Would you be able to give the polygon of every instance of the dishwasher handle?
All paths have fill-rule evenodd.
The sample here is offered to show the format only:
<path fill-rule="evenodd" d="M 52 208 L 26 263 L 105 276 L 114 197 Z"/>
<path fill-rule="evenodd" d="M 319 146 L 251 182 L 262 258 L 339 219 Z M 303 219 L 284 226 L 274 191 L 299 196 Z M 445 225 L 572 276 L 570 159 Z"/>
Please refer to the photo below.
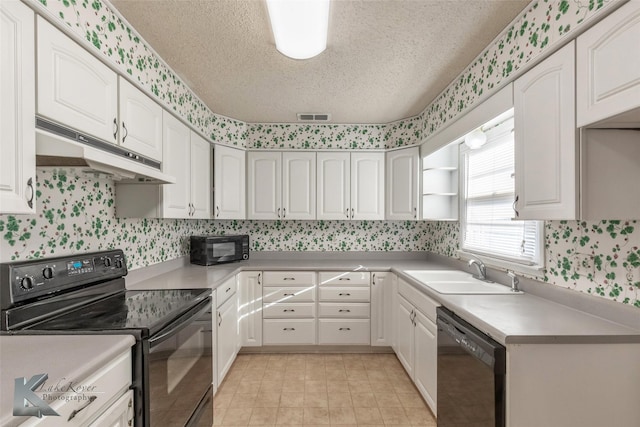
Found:
<path fill-rule="evenodd" d="M 482 363 L 492 368 L 495 373 L 504 373 L 505 369 L 505 348 L 491 338 L 446 309 L 437 308 L 437 320 L 438 334 L 446 334 L 462 349 Z"/>

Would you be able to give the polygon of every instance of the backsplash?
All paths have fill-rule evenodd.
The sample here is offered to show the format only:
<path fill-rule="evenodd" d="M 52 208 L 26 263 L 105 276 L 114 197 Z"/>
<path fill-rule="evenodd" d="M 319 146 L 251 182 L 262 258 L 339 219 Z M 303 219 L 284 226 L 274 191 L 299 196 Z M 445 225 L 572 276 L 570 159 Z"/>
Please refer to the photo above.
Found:
<path fill-rule="evenodd" d="M 54 256 L 122 247 L 127 257 L 129 268 L 133 269 L 188 255 L 188 237 L 192 234 L 213 234 L 246 233 L 251 236 L 251 249 L 255 251 L 418 251 L 425 247 L 432 238 L 431 228 L 434 223 L 407 221 L 259 221 L 147 219 L 120 219 L 115 217 L 114 197 L 116 189 L 114 181 L 75 169 L 38 168 L 36 180 L 37 215 L 0 215 L 0 262 Z"/>

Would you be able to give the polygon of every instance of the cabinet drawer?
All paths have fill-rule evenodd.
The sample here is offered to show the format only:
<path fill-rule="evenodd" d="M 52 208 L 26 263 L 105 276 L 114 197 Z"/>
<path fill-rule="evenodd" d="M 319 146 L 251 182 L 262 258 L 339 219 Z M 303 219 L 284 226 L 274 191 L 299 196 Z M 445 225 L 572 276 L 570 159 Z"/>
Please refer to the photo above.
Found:
<path fill-rule="evenodd" d="M 307 286 L 316 284 L 316 272 L 280 271 L 281 272 L 266 271 L 264 274 L 264 286 Z"/>
<path fill-rule="evenodd" d="M 263 345 L 307 344 L 315 344 L 316 338 L 316 323 L 315 319 L 265 319 L 263 322 Z"/>
<path fill-rule="evenodd" d="M 319 344 L 335 344 L 358 345 L 368 345 L 370 342 L 370 323 L 369 319 L 319 319 Z"/>
<path fill-rule="evenodd" d="M 315 317 L 315 303 L 284 304 L 279 303 L 263 304 L 263 318 L 311 318 Z"/>
<path fill-rule="evenodd" d="M 319 317 L 328 317 L 351 318 L 370 318 L 370 303 L 319 303 Z"/>
<path fill-rule="evenodd" d="M 432 321 L 436 322 L 436 308 L 440 306 L 440 304 L 430 298 L 400 278 L 398 281 L 398 293 L 403 296 L 412 304 Z"/>
<path fill-rule="evenodd" d="M 235 276 L 229 279 L 216 289 L 217 297 L 217 306 L 218 308 L 224 304 L 232 295 L 236 293 L 237 287 L 236 277 Z"/>
<path fill-rule="evenodd" d="M 319 283 L 323 286 L 369 286 L 370 280 L 370 272 L 319 272 Z"/>
<path fill-rule="evenodd" d="M 40 418 L 32 417 L 20 426 L 59 426 L 63 420 L 65 426 L 84 426 L 91 422 L 131 386 L 132 368 L 131 351 L 126 352 L 117 357 L 106 366 L 101 368 L 93 375 L 82 381 L 74 382 L 75 386 L 79 388 L 83 386 L 92 391 L 81 392 L 80 395 L 73 392 L 67 392 L 69 400 L 57 399 L 49 405 L 61 416 L 51 416 Z M 72 413 L 82 408 L 86 406 L 84 410 L 79 411 L 71 420 L 67 421 Z M 87 403 L 93 396 L 94 400 L 87 407 Z M 86 397 L 86 400 L 78 400 L 79 397 Z"/>
<path fill-rule="evenodd" d="M 286 303 L 297 302 L 315 302 L 315 286 L 309 286 L 307 287 L 263 287 L 263 302 L 267 303 L 278 302 Z"/>
<path fill-rule="evenodd" d="M 320 287 L 319 294 L 320 301 L 336 301 L 359 302 L 369 302 L 370 298 L 370 287 Z"/>

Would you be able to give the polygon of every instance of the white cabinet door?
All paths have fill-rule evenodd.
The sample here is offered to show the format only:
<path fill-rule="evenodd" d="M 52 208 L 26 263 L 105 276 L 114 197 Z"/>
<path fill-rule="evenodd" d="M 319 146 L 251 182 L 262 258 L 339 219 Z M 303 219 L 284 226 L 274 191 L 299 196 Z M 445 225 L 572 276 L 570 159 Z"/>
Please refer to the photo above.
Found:
<path fill-rule="evenodd" d="M 413 147 L 386 153 L 386 219 L 391 220 L 413 220 L 417 219 L 417 211 L 419 196 L 418 182 L 419 170 L 419 147 Z"/>
<path fill-rule="evenodd" d="M 342 220 L 351 218 L 350 203 L 351 198 L 350 193 L 350 153 L 332 153 L 318 152 L 317 157 L 317 219 L 333 219 Z"/>
<path fill-rule="evenodd" d="M 413 314 L 415 311 L 412 305 L 401 296 L 397 294 L 396 313 L 396 335 L 396 354 L 409 376 L 413 379 L 414 359 L 413 361 L 414 349 L 414 326 L 412 320 Z"/>
<path fill-rule="evenodd" d="M 28 7 L 18 1 L 1 1 L 0 6 L 0 128 L 0 213 L 35 213 L 35 75 L 34 52 L 34 14 Z"/>
<path fill-rule="evenodd" d="M 115 73 L 86 50 L 42 18 L 38 16 L 37 23 L 38 30 L 37 51 L 38 66 L 37 75 L 37 113 L 43 116 L 108 142 L 116 143 L 118 131 L 117 112 L 118 79 Z"/>
<path fill-rule="evenodd" d="M 385 208 L 384 187 L 384 181 L 385 175 L 384 170 L 385 158 L 384 153 L 371 153 L 355 152 L 351 154 L 351 219 L 360 220 L 380 220 L 384 219 Z"/>
<path fill-rule="evenodd" d="M 437 328 L 434 322 L 418 311 L 416 311 L 415 320 L 415 343 L 414 366 L 414 382 L 435 415 L 437 408 L 436 402 L 437 380 Z"/>
<path fill-rule="evenodd" d="M 100 415 L 94 422 L 90 424 L 90 427 L 129 427 L 133 425 L 134 415 L 134 409 L 133 405 L 134 395 L 133 390 L 129 390 L 123 395 Z"/>
<path fill-rule="evenodd" d="M 640 1 L 630 1 L 579 37 L 577 41 L 577 127 L 586 126 L 640 107 L 640 40 Z M 632 116 L 636 128 L 640 112 L 636 111 Z"/>
<path fill-rule="evenodd" d="M 162 162 L 162 142 L 163 138 L 162 127 L 163 110 L 159 105 L 137 88 L 123 78 L 119 76 L 119 115 L 120 121 L 119 142 L 122 147 L 144 156 Z"/>
<path fill-rule="evenodd" d="M 558 51 L 514 82 L 515 152 L 515 161 L 516 219 L 555 220 L 577 218 L 577 135 L 575 123 L 575 72 L 574 43 L 572 42 Z"/>
<path fill-rule="evenodd" d="M 203 138 L 194 132 L 190 130 L 190 188 L 191 210 L 190 218 L 199 219 L 207 219 L 211 218 L 211 145 Z"/>
<path fill-rule="evenodd" d="M 280 152 L 250 152 L 247 154 L 248 176 L 248 219 L 255 219 L 270 220 L 282 218 L 281 199 L 281 165 L 282 157 Z"/>
<path fill-rule="evenodd" d="M 162 197 L 163 207 L 162 216 L 165 218 L 187 218 L 189 213 L 190 193 L 190 132 L 189 128 L 172 115 L 165 110 L 163 120 L 163 149 L 164 153 L 163 172 L 176 178 L 176 184 L 170 184 L 162 185 L 163 199 Z M 134 200 L 130 200 L 129 203 L 134 203 Z"/>
<path fill-rule="evenodd" d="M 282 155 L 282 219 L 308 220 L 312 220 L 316 218 L 316 154 L 307 152 L 284 152 Z"/>
<path fill-rule="evenodd" d="M 258 346 L 262 346 L 262 272 L 255 271 L 239 272 L 238 294 L 239 292 L 240 340 L 240 347 Z"/>
<path fill-rule="evenodd" d="M 388 272 L 373 272 L 371 276 L 371 337 L 370 341 L 372 346 L 391 346 L 393 341 L 392 336 L 394 331 L 393 330 L 393 283 L 396 279 L 395 274 Z"/>
<path fill-rule="evenodd" d="M 245 186 L 245 152 L 240 150 L 218 145 L 214 147 L 214 218 L 219 219 L 246 219 L 245 197 L 246 193 Z"/>
<path fill-rule="evenodd" d="M 237 352 L 238 330 L 238 319 L 237 294 L 235 294 L 217 309 L 217 314 L 216 318 L 217 324 L 217 383 L 221 384 L 236 357 Z"/>

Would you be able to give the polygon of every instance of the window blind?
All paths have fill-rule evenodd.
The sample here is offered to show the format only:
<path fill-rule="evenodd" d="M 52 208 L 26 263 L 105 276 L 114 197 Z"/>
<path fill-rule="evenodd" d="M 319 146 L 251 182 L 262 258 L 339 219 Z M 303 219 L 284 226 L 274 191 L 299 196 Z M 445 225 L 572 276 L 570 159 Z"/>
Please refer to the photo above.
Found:
<path fill-rule="evenodd" d="M 461 149 L 461 161 L 463 176 L 462 223 L 462 249 L 529 265 L 539 264 L 541 259 L 539 233 L 541 225 L 539 221 L 513 221 L 514 181 L 514 154 L 513 117 L 487 131 L 487 143 L 477 150 Z"/>

